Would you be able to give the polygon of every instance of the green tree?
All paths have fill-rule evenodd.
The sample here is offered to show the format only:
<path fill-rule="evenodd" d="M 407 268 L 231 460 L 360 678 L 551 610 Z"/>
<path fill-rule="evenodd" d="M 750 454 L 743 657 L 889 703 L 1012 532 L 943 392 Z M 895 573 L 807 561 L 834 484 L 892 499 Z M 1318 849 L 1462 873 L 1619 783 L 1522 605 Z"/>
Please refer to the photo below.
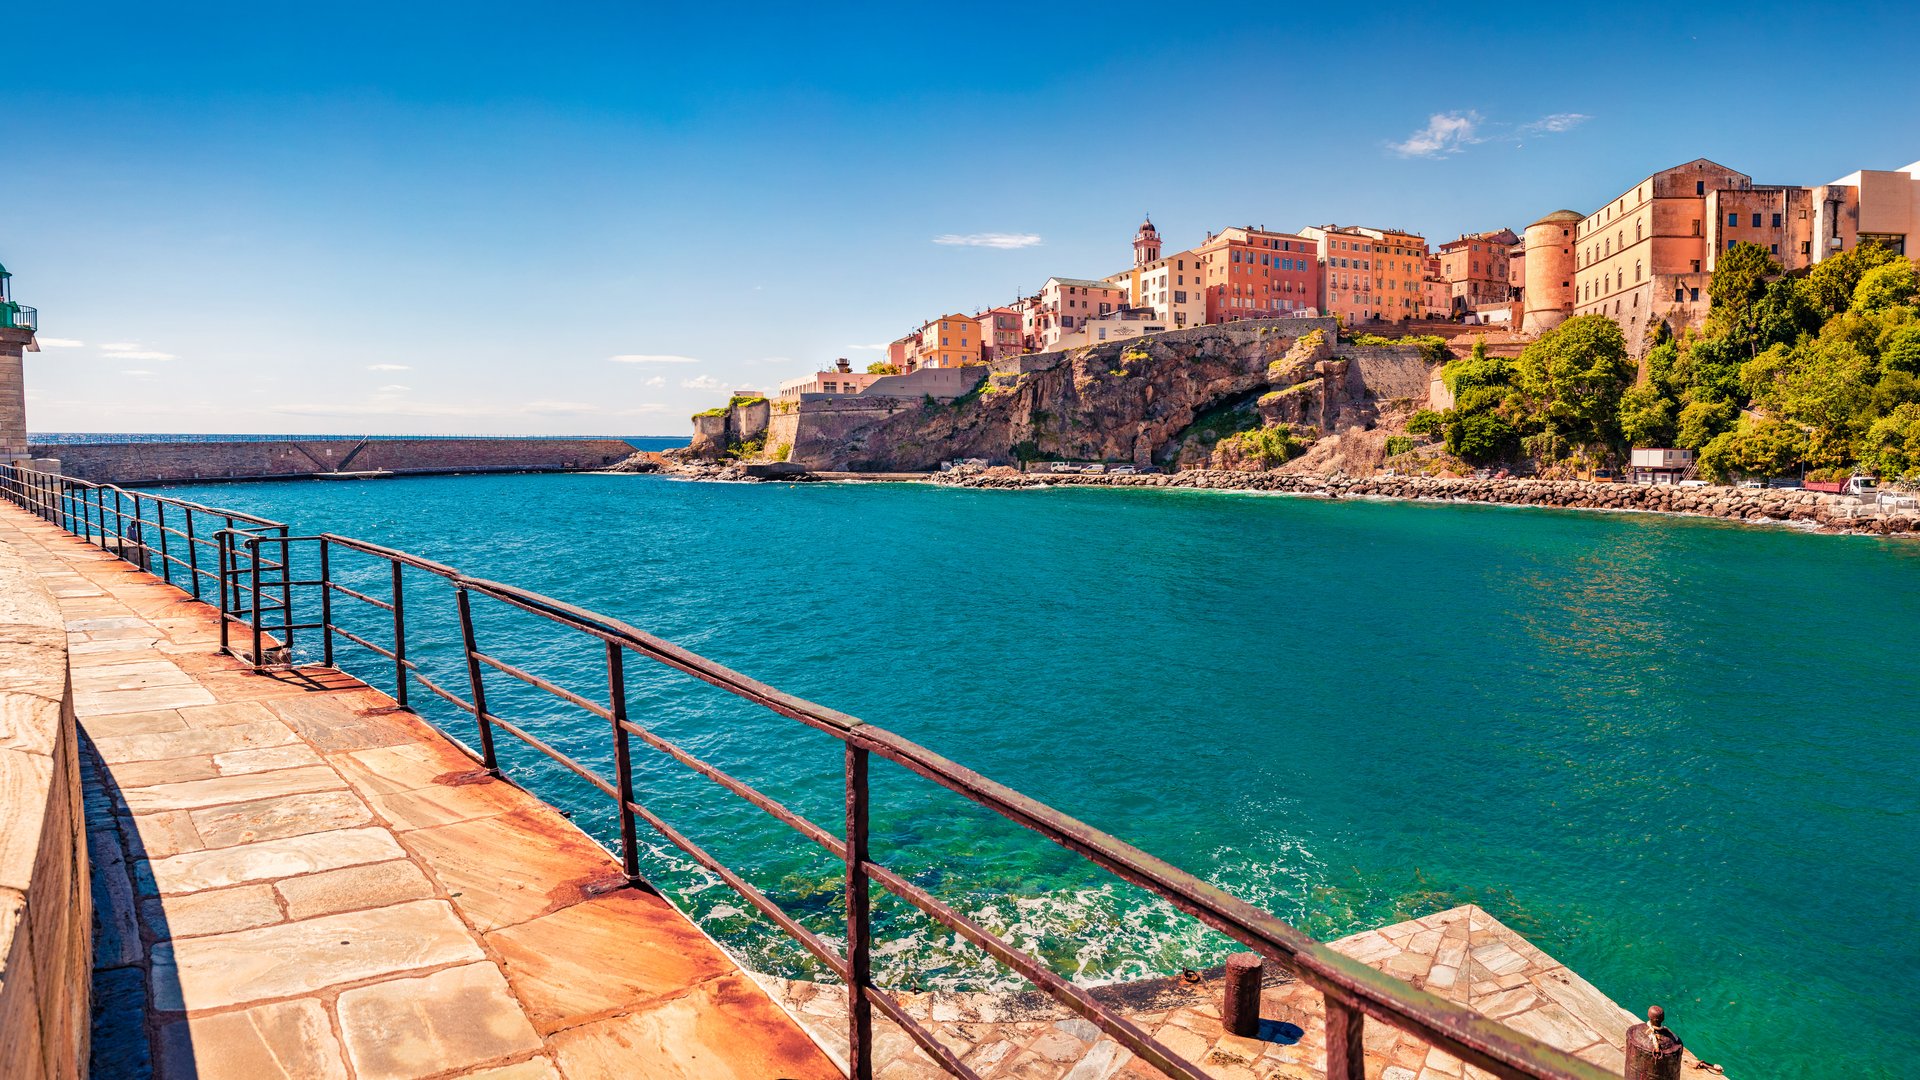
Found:
<path fill-rule="evenodd" d="M 1920 291 L 1920 272 L 1907 260 L 1898 260 L 1871 269 L 1862 276 L 1854 294 L 1851 310 L 1872 313 L 1912 304 Z"/>
<path fill-rule="evenodd" d="M 1853 448 L 1871 419 L 1866 415 L 1877 371 L 1872 360 L 1847 341 L 1830 342 L 1822 339 L 1794 351 L 1792 361 L 1779 373 L 1778 396 L 1780 414 L 1809 428 L 1807 461 L 1819 468 L 1843 466 L 1851 457 Z"/>
<path fill-rule="evenodd" d="M 1770 281 L 1784 271 L 1763 247 L 1753 243 L 1739 242 L 1720 254 L 1716 261 L 1710 287 L 1709 329 L 1711 333 L 1731 339 L 1737 347 L 1749 357 L 1758 351 L 1758 304 L 1767 293 Z"/>
<path fill-rule="evenodd" d="M 1677 403 L 1650 382 L 1625 391 L 1621 398 L 1619 419 L 1622 436 L 1632 447 L 1671 447 L 1677 428 Z"/>
<path fill-rule="evenodd" d="M 900 374 L 900 369 L 892 363 L 884 361 L 879 361 L 867 365 L 866 373 L 880 375 L 893 375 Z"/>
<path fill-rule="evenodd" d="M 1627 354 L 1625 337 L 1617 324 L 1601 314 L 1572 317 L 1525 348 L 1515 368 L 1515 382 L 1520 392 L 1520 407 L 1528 424 L 1580 446 L 1613 447 L 1620 442 L 1618 419 L 1621 396 L 1632 383 L 1637 367 Z"/>
<path fill-rule="evenodd" d="M 1517 442 L 1517 432 L 1502 416 L 1492 412 L 1456 414 L 1446 427 L 1445 443 L 1447 451 L 1471 463 L 1483 464 L 1503 459 L 1511 453 Z"/>
<path fill-rule="evenodd" d="M 1731 401 L 1723 400 L 1690 401 L 1682 409 L 1678 417 L 1675 443 L 1677 447 L 1699 450 L 1717 436 L 1731 429 L 1738 417 L 1738 408 Z"/>
<path fill-rule="evenodd" d="M 1773 477 L 1791 472 L 1806 458 L 1806 437 L 1798 427 L 1788 422 L 1773 420 L 1754 425 L 1750 430 L 1725 432 L 1717 436 L 1701 450 L 1699 460 L 1701 470 L 1716 481 L 1723 482 L 1739 477 Z"/>
<path fill-rule="evenodd" d="M 1880 357 L 1883 370 L 1903 372 L 1920 375 L 1920 323 L 1895 326 L 1880 341 Z"/>
<path fill-rule="evenodd" d="M 1883 478 L 1920 479 L 1920 403 L 1908 403 L 1899 406 L 1877 420 L 1870 426 L 1864 439 L 1859 456 L 1860 464 Z"/>
<path fill-rule="evenodd" d="M 1899 257 L 1878 243 L 1870 243 L 1831 255 L 1815 266 L 1800 283 L 1801 292 L 1811 307 L 1821 316 L 1828 317 L 1847 310 L 1852 304 L 1857 286 L 1865 273 Z"/>

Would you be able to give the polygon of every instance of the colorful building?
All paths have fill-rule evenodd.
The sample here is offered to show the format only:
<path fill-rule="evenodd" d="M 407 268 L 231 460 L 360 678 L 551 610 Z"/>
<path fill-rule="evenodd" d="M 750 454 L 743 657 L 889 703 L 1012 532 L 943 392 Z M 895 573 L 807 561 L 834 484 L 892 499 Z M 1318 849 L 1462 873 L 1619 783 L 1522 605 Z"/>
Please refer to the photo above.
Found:
<path fill-rule="evenodd" d="M 1326 314 L 1338 316 L 1347 326 L 1372 319 L 1376 310 L 1373 289 L 1372 238 L 1359 230 L 1329 224 L 1300 229 L 1300 235 L 1315 243 L 1321 281 L 1319 305 Z"/>
<path fill-rule="evenodd" d="M 1377 318 L 1391 323 L 1421 317 L 1425 307 L 1424 286 L 1429 249 L 1423 236 L 1398 230 L 1361 227 L 1359 231 L 1372 239 L 1373 291 Z"/>
<path fill-rule="evenodd" d="M 1307 237 L 1246 226 L 1229 228 L 1209 237 L 1194 250 L 1206 322 L 1211 323 L 1317 314 L 1321 305 L 1321 274 L 1315 241 Z"/>
<path fill-rule="evenodd" d="M 1204 293 L 1199 280 L 1197 252 L 1186 250 L 1164 255 L 1158 231 L 1149 219 L 1145 220 L 1134 238 L 1134 264 L 1126 270 L 1106 278 L 1106 283 L 1126 288 L 1129 307 L 1149 310 L 1170 329 L 1198 325 L 1207 321 Z"/>
<path fill-rule="evenodd" d="M 904 372 L 927 368 L 950 368 L 981 362 L 981 331 L 979 322 L 971 316 L 954 313 L 927 322 L 912 336 L 906 364 L 900 369 Z"/>
<path fill-rule="evenodd" d="M 875 381 L 885 376 L 881 373 L 854 372 L 848 359 L 842 358 L 837 360 L 834 368 L 784 382 L 779 385 L 777 393 L 781 400 L 797 400 L 804 394 L 858 395 Z"/>
<path fill-rule="evenodd" d="M 1441 277 L 1448 283 L 1451 309 L 1457 314 L 1464 314 L 1484 305 L 1505 303 L 1513 297 L 1510 267 L 1511 253 L 1521 240 L 1512 230 L 1504 229 L 1463 235 L 1456 240 L 1440 245 L 1437 250 Z"/>
<path fill-rule="evenodd" d="M 1012 306 L 999 306 L 978 313 L 973 317 L 979 326 L 980 342 L 980 360 L 988 362 L 1001 357 L 1017 355 L 1026 351 L 1022 331 L 1022 317 L 1020 312 Z"/>
<path fill-rule="evenodd" d="M 1046 282 L 1032 307 L 1023 313 L 1024 331 L 1029 340 L 1029 346 L 1039 351 L 1058 349 L 1061 336 L 1075 329 L 1086 319 L 1109 314 L 1131 305 L 1129 287 L 1109 282 L 1075 278 L 1053 277 Z"/>

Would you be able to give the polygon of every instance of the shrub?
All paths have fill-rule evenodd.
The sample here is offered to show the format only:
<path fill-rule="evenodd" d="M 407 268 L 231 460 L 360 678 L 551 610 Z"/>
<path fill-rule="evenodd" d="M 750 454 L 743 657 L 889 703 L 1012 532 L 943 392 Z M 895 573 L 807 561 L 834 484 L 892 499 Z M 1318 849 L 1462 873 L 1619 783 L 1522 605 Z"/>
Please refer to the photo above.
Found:
<path fill-rule="evenodd" d="M 1251 429 L 1228 436 L 1220 441 L 1220 447 L 1236 450 L 1244 458 L 1258 461 L 1265 468 L 1272 468 L 1298 455 L 1304 448 L 1303 444 L 1292 436 L 1290 429 L 1285 424 L 1276 426 Z"/>
<path fill-rule="evenodd" d="M 1438 435 L 1442 433 L 1445 423 L 1442 414 L 1430 409 L 1422 409 L 1415 412 L 1409 419 L 1406 425 L 1407 433 L 1414 435 Z"/>
<path fill-rule="evenodd" d="M 1395 457 L 1413 450 L 1419 443 L 1411 436 L 1388 436 L 1385 445 L 1385 453 L 1388 458 Z"/>

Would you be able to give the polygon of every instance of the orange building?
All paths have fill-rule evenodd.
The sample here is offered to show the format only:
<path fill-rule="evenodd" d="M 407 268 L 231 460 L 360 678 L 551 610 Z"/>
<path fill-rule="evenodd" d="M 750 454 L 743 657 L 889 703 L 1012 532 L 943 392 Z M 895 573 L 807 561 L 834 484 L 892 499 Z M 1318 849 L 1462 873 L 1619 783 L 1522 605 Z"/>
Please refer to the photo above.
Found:
<path fill-rule="evenodd" d="M 1023 314 L 1030 347 L 1043 351 L 1055 349 L 1063 335 L 1077 329 L 1086 319 L 1108 314 L 1130 305 L 1130 290 L 1127 285 L 1086 279 L 1053 277 L 1046 282 L 1032 307 Z"/>
<path fill-rule="evenodd" d="M 1372 238 L 1359 230 L 1329 224 L 1301 229 L 1300 235 L 1314 241 L 1320 266 L 1320 306 L 1326 314 L 1339 316 L 1348 326 L 1371 319 L 1375 310 L 1372 259 Z"/>
<path fill-rule="evenodd" d="M 1316 314 L 1320 305 L 1320 269 L 1315 242 L 1304 236 L 1249 227 L 1233 227 L 1208 236 L 1203 244 L 1194 249 L 1207 323 Z"/>
<path fill-rule="evenodd" d="M 1442 277 L 1449 285 L 1451 310 L 1457 314 L 1464 314 L 1482 306 L 1508 302 L 1513 296 L 1511 273 L 1511 253 L 1520 240 L 1512 230 L 1504 229 L 1463 235 L 1456 240 L 1441 245 L 1437 248 Z"/>
<path fill-rule="evenodd" d="M 889 361 L 903 373 L 925 368 L 952 368 L 981 362 L 980 323 L 973 317 L 955 313 L 929 321 L 913 332 L 890 344 L 888 352 Z"/>
<path fill-rule="evenodd" d="M 1373 288 L 1377 318 L 1389 321 L 1401 321 L 1421 317 L 1425 309 L 1425 278 L 1429 249 L 1424 237 L 1398 230 L 1361 228 L 1360 232 L 1372 238 Z"/>

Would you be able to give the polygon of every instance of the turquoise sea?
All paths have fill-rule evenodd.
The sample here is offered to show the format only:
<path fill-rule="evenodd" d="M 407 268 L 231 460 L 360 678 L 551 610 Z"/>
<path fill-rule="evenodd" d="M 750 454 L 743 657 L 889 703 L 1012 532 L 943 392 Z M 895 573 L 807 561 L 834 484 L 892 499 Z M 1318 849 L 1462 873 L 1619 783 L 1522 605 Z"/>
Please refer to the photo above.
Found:
<path fill-rule="evenodd" d="M 1745 1077 L 1906 1075 L 1920 1014 L 1906 981 L 1920 966 L 1920 669 L 1920 545 L 1645 516 L 1196 493 L 1098 490 L 970 491 L 893 484 L 712 485 L 641 476 L 568 475 L 222 485 L 169 492 L 398 547 L 623 618 L 757 678 L 901 733 L 1226 887 L 1325 939 L 1469 901 L 1483 905 L 1634 1011 L 1657 1002 L 1697 1054 Z M 1015 827 L 876 760 L 875 856 L 1086 980 L 1136 977 L 1217 959 L 1226 943 Z M 630 665 L 632 715 L 836 829 L 841 760 L 831 739 L 636 659 Z M 636 744 L 641 797 L 819 931 L 837 932 L 838 864 L 753 808 Z M 726 888 L 656 842 L 646 873 L 754 964 L 790 971 L 805 965 Z M 477 614 L 482 648 L 597 698 L 606 688 L 601 648 L 490 604 Z M 895 985 L 1013 985 L 948 935 L 890 907 L 876 952 Z M 611 775 L 606 722 L 490 677 L 491 705 Z M 408 579 L 415 656 L 450 687 L 466 692 L 450 600 L 429 578 Z M 522 749 L 512 769 L 603 840 L 616 836 L 605 797 Z M 342 579 L 384 596 L 374 567 L 337 557 Z M 341 646 L 344 666 L 389 687 L 379 659 Z M 421 709 L 471 743 L 470 722 L 433 702 Z M 341 612 L 343 620 L 381 641 L 379 612 Z"/>

